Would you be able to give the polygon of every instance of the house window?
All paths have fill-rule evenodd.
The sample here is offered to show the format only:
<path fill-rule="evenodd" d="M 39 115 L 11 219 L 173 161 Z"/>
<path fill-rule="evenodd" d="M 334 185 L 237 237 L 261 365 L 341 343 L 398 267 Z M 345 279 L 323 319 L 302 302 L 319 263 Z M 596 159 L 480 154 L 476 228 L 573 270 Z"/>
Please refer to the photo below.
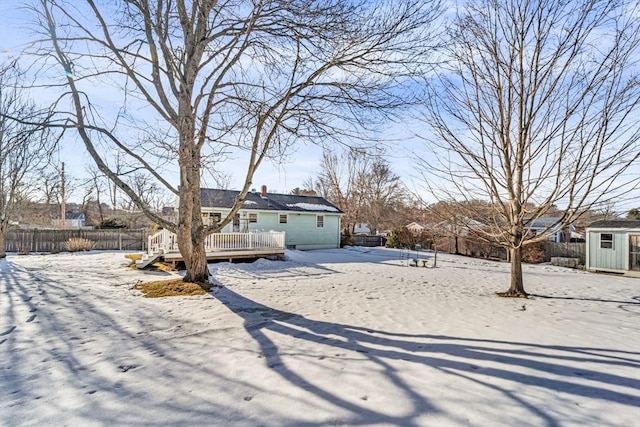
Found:
<path fill-rule="evenodd" d="M 287 214 L 280 214 L 279 217 L 279 223 L 282 224 L 286 224 L 288 220 L 288 218 Z"/>
<path fill-rule="evenodd" d="M 249 223 L 257 223 L 257 213 L 249 213 Z"/>
<path fill-rule="evenodd" d="M 605 249 L 613 249 L 613 234 L 611 233 L 600 233 L 600 248 Z"/>
<path fill-rule="evenodd" d="M 214 213 L 208 212 L 210 213 L 202 213 L 202 217 L 204 225 L 213 225 L 221 221 L 221 213 Z"/>
<path fill-rule="evenodd" d="M 316 220 L 317 218 L 316 224 L 317 228 L 323 228 L 324 226 L 324 215 L 317 215 Z"/>

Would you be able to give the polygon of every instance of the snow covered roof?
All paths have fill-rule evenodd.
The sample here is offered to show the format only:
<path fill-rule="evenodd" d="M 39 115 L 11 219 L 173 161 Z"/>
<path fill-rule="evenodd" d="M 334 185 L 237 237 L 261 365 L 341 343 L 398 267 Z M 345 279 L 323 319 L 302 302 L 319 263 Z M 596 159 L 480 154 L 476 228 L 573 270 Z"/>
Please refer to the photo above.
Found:
<path fill-rule="evenodd" d="M 334 205 L 322 197 L 287 194 L 267 193 L 264 198 L 260 192 L 248 192 L 243 204 L 243 209 L 252 210 L 286 211 L 303 212 L 317 212 L 343 214 L 335 205 Z M 212 208 L 231 209 L 241 191 L 201 188 L 201 202 L 203 208 Z"/>
<path fill-rule="evenodd" d="M 288 207 L 295 208 L 299 208 L 304 210 L 313 211 L 321 211 L 338 212 L 339 210 L 335 207 L 322 204 L 308 203 L 296 203 L 294 204 L 287 204 Z"/>

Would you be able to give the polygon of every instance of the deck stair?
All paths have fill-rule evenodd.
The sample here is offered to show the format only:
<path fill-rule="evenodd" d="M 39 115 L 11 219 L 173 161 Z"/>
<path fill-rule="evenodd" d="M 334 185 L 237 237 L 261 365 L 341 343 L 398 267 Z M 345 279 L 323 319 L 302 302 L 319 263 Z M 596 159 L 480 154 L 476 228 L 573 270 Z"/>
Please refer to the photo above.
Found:
<path fill-rule="evenodd" d="M 142 269 L 146 267 L 154 262 L 160 258 L 161 258 L 162 254 L 160 253 L 144 253 L 143 252 L 141 260 L 136 260 L 135 263 L 137 268 Z"/>

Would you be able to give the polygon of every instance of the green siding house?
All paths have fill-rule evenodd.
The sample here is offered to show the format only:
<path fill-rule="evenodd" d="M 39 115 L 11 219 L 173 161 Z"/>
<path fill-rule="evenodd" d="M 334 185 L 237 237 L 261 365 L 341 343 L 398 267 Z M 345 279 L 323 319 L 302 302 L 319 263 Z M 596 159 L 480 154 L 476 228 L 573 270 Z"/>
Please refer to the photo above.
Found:
<path fill-rule="evenodd" d="M 335 206 L 322 197 L 285 194 L 268 193 L 264 185 L 260 192 L 250 191 L 244 201 L 243 206 L 237 214 L 233 222 L 223 228 L 222 233 L 230 233 L 237 232 L 241 233 L 265 231 L 284 231 L 286 248 L 304 250 L 334 248 L 340 248 L 340 223 L 343 213 Z M 240 192 L 233 190 L 223 190 L 202 188 L 201 192 L 202 212 L 204 224 L 213 224 L 226 216 L 233 206 L 236 198 Z"/>
<path fill-rule="evenodd" d="M 598 221 L 586 227 L 586 270 L 620 273 L 636 276 L 640 276 L 640 221 L 629 221 L 618 220 L 614 221 Z"/>

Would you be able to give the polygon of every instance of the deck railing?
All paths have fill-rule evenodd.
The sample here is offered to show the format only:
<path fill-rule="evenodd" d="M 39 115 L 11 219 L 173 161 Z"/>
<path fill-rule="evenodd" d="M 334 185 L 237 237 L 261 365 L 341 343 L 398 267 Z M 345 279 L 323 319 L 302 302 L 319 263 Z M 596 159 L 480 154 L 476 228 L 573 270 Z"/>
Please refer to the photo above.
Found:
<path fill-rule="evenodd" d="M 285 249 L 285 232 L 280 232 L 270 231 L 268 232 L 240 233 L 216 233 L 209 235 L 205 238 L 205 252 L 214 252 L 228 250 L 249 250 L 269 248 Z M 173 233 L 167 230 L 162 230 L 148 237 L 148 249 L 150 253 L 178 253 L 177 236 Z"/>

